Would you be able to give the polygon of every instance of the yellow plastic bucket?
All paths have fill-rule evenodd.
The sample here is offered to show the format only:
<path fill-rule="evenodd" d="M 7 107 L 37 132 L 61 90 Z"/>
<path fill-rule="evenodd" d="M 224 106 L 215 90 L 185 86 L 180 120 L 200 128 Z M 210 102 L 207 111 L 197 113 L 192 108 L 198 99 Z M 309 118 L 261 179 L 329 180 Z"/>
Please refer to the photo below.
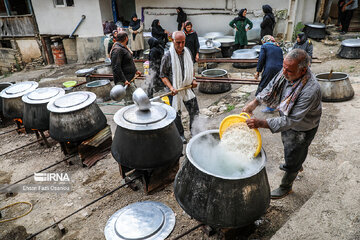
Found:
<path fill-rule="evenodd" d="M 219 132 L 220 138 L 221 139 L 223 134 L 226 130 L 229 127 L 233 124 L 240 123 L 245 123 L 247 119 L 251 119 L 250 115 L 244 112 L 243 112 L 238 115 L 230 115 L 224 118 L 221 123 L 219 128 Z M 255 132 L 257 137 L 258 143 L 258 145 L 255 153 L 254 156 L 255 157 L 260 153 L 262 145 L 262 142 L 260 132 L 259 133 L 258 129 L 254 129 Z"/>

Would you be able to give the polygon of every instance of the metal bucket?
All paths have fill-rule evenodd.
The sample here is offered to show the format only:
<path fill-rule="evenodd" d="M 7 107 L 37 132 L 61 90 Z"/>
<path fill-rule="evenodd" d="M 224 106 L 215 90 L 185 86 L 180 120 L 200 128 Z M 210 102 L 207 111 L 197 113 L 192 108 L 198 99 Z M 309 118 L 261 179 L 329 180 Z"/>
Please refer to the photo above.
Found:
<path fill-rule="evenodd" d="M 199 91 L 203 93 L 214 94 L 226 92 L 231 90 L 231 84 L 229 83 L 217 83 L 205 82 L 201 82 L 199 86 Z M 201 73 L 203 77 L 216 78 L 226 78 L 227 76 L 227 71 L 223 69 L 209 69 L 207 70 L 206 70 Z"/>
<path fill-rule="evenodd" d="M 354 91 L 352 86 L 350 82 L 348 74 L 339 72 L 333 72 L 331 77 L 329 80 L 329 74 L 331 73 L 327 72 L 329 73 L 321 73 L 316 75 L 316 77 L 320 85 L 322 96 L 322 101 L 327 102 L 339 102 L 348 100 L 352 99 L 354 95 Z"/>
<path fill-rule="evenodd" d="M 208 137 L 211 136 L 219 140 L 219 134 L 218 130 L 208 130 L 197 135 L 191 139 L 186 149 L 186 158 L 184 164 L 177 174 L 174 184 L 174 192 L 176 200 L 185 212 L 195 219 L 212 227 L 227 228 L 235 228 L 245 226 L 250 224 L 261 217 L 266 211 L 270 202 L 270 188 L 265 167 L 266 159 L 265 151 L 262 149 L 256 160 L 260 162 L 257 172 L 241 177 L 225 177 L 206 170 L 199 164 L 198 157 L 196 150 L 199 143 Z"/>

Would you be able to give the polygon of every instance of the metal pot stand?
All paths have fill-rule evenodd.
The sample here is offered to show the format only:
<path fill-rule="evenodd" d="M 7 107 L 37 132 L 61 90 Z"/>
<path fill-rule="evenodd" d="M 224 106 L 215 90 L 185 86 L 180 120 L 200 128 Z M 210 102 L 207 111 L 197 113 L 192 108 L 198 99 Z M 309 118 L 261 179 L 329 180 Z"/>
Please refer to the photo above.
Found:
<path fill-rule="evenodd" d="M 144 202 L 139 202 L 131 204 L 115 212 L 108 220 L 104 230 L 105 238 L 108 240 L 137 240 L 135 239 L 152 240 L 165 239 L 172 231 L 175 225 L 175 215 L 171 208 L 159 202 L 146 201 Z"/>

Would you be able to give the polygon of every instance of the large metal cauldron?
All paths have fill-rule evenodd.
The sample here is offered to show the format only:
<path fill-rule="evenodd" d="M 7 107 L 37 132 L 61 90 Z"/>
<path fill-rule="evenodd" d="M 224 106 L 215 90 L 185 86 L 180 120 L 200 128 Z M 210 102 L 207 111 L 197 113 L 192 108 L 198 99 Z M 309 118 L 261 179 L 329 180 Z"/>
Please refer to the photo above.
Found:
<path fill-rule="evenodd" d="M 256 59 L 258 58 L 258 54 L 256 50 L 254 49 L 240 49 L 235 51 L 234 51 L 231 57 L 233 59 Z M 233 67 L 238 68 L 252 68 L 257 66 L 257 63 L 233 63 Z"/>
<path fill-rule="evenodd" d="M 266 155 L 263 149 L 256 160 L 260 161 L 259 168 L 255 174 L 241 177 L 226 177 L 215 174 L 206 170 L 200 165 L 196 155 L 197 145 L 207 137 L 212 136 L 219 139 L 218 130 L 209 130 L 199 134 L 191 139 L 186 149 L 186 158 L 184 164 L 177 174 L 174 185 L 174 191 L 175 197 L 180 206 L 192 217 L 201 222 L 214 227 L 225 228 L 234 228 L 248 225 L 252 223 L 263 215 L 268 207 L 270 202 L 270 188 L 265 167 L 266 159 Z"/>
<path fill-rule="evenodd" d="M 360 39 L 349 39 L 342 41 L 342 42 L 338 52 L 338 56 L 343 58 L 352 59 L 359 59 L 360 57 Z"/>
<path fill-rule="evenodd" d="M 304 28 L 303 31 L 306 35 L 307 37 L 315 39 L 324 39 L 326 35 L 326 28 L 325 24 L 321 23 L 306 23 Z"/>
<path fill-rule="evenodd" d="M 106 127 L 107 121 L 106 117 L 96 103 L 96 96 L 93 92 L 79 91 L 78 92 L 68 93 L 61 97 L 54 99 L 48 103 L 47 108 L 50 112 L 50 122 L 49 131 L 52 138 L 60 142 L 77 142 L 93 136 L 101 130 Z"/>
<path fill-rule="evenodd" d="M 145 111 L 139 110 L 136 105 L 127 106 L 118 111 L 114 116 L 114 120 L 117 126 L 111 149 L 112 155 L 117 162 L 123 166 L 143 170 L 152 169 L 169 165 L 179 159 L 182 153 L 183 145 L 179 134 L 174 122 L 176 115 L 175 109 L 165 104 L 155 102 L 151 102 L 150 110 Z"/>
<path fill-rule="evenodd" d="M 50 113 L 47 109 L 47 104 L 53 99 L 63 96 L 66 92 L 61 88 L 51 87 L 45 88 L 39 88 L 27 94 L 22 97 L 22 101 L 24 102 L 24 109 L 23 120 L 24 126 L 26 129 L 49 130 L 49 123 Z"/>
<path fill-rule="evenodd" d="M 12 85 L 12 83 L 6 82 L 2 83 L 0 83 L 0 92 L 6 88 Z M 3 102 L 1 95 L 0 98 L 0 116 L 2 116 L 2 111 L 3 113 L 2 106 L 2 100 Z"/>
<path fill-rule="evenodd" d="M 329 74 L 331 73 L 321 73 L 316 75 L 316 77 L 320 85 L 322 96 L 322 101 L 327 102 L 339 102 L 349 100 L 354 97 L 354 91 L 352 86 L 350 82 L 348 74 L 339 72 L 334 72 L 329 80 Z"/>
<path fill-rule="evenodd" d="M 90 82 L 86 84 L 86 89 L 90 92 L 91 92 L 95 93 L 97 97 L 96 102 L 102 102 L 110 100 L 110 93 L 112 86 L 111 88 L 110 80 L 105 79 L 103 80 L 98 80 Z"/>
<path fill-rule="evenodd" d="M 217 83 L 205 82 L 201 82 L 199 86 L 199 90 L 200 92 L 214 94 L 226 92 L 230 90 L 231 90 L 231 84 L 229 83 Z M 216 78 L 226 78 L 227 76 L 227 71 L 223 69 L 209 69 L 207 70 L 206 70 L 201 73 L 203 77 Z"/>
<path fill-rule="evenodd" d="M 206 40 L 202 41 L 199 41 L 200 46 L 199 51 L 199 58 L 203 59 L 210 58 L 216 58 L 217 54 L 220 54 L 221 50 L 220 48 L 221 44 L 221 43 L 216 41 L 210 40 Z M 214 62 L 212 63 L 206 63 L 206 67 L 207 69 L 211 69 L 216 68 L 218 64 Z M 203 67 L 199 73 L 203 70 L 205 69 Z"/>
<path fill-rule="evenodd" d="M 23 116 L 23 112 L 24 104 L 21 99 L 23 95 L 33 91 L 38 87 L 38 83 L 33 81 L 27 81 L 25 82 L 21 82 L 10 86 L 1 91 L 0 96 L 2 99 L 2 107 L 3 115 L 8 118 L 22 118 Z"/>
<path fill-rule="evenodd" d="M 223 58 L 227 58 L 231 57 L 233 51 L 233 47 L 235 42 L 235 36 L 223 36 L 221 37 L 216 37 L 215 40 L 221 43 L 221 50 L 222 56 Z"/>

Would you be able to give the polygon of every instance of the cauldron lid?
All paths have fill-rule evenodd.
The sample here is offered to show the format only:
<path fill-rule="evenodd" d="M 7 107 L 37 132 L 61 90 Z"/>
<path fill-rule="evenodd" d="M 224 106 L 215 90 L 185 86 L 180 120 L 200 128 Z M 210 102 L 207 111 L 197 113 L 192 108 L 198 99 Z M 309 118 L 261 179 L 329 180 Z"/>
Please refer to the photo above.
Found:
<path fill-rule="evenodd" d="M 233 59 L 256 59 L 258 56 L 257 51 L 254 49 L 241 49 L 234 51 L 231 57 Z"/>
<path fill-rule="evenodd" d="M 306 26 L 313 28 L 324 29 L 326 28 L 326 25 L 322 23 L 305 23 L 305 27 Z"/>
<path fill-rule="evenodd" d="M 146 111 L 140 111 L 136 105 L 132 105 L 125 107 L 121 109 L 115 113 L 114 118 L 115 123 L 121 127 L 132 130 L 139 131 L 153 130 L 160 129 L 169 125 L 175 120 L 176 114 L 175 110 L 171 107 L 165 104 L 155 102 L 151 102 L 151 106 L 150 110 Z"/>
<path fill-rule="evenodd" d="M 175 225 L 175 216 L 173 211 L 167 206 L 159 202 L 147 201 L 131 204 L 119 210 L 109 218 L 104 230 L 104 233 L 107 240 L 144 239 L 165 239 L 172 231 Z"/>
<path fill-rule="evenodd" d="M 158 122 L 165 118 L 167 113 L 165 109 L 160 106 L 152 106 L 148 111 L 144 111 L 140 110 L 137 108 L 127 108 L 123 115 L 124 119 L 129 122 L 135 124 L 149 124 Z"/>
<path fill-rule="evenodd" d="M 360 47 L 360 39 L 347 39 L 343 41 L 342 41 L 341 45 L 347 47 Z"/>
<path fill-rule="evenodd" d="M 58 98 L 56 98 L 52 100 L 48 103 L 47 108 L 50 112 L 63 113 L 71 112 L 79 110 L 84 108 L 88 106 L 93 103 L 96 99 L 96 94 L 95 94 L 91 92 L 83 91 L 79 91 L 77 92 L 69 93 L 62 96 Z"/>
<path fill-rule="evenodd" d="M 48 87 L 44 88 L 39 88 L 27 94 L 22 97 L 22 101 L 29 104 L 42 104 L 47 103 L 53 99 L 64 95 L 65 94 L 65 90 L 61 88 L 51 87 Z"/>
<path fill-rule="evenodd" d="M 99 87 L 104 86 L 108 84 L 110 84 L 110 80 L 106 79 L 102 79 L 104 80 L 98 80 L 90 82 L 86 84 L 86 87 L 92 88 L 95 87 Z"/>
<path fill-rule="evenodd" d="M 38 83 L 33 81 L 25 81 L 27 82 L 23 82 L 17 83 L 6 88 L 1 91 L 0 96 L 0 97 L 7 98 L 16 98 L 24 95 L 34 90 L 38 87 Z"/>
<path fill-rule="evenodd" d="M 85 69 L 81 69 L 76 71 L 75 74 L 78 76 L 84 76 L 88 74 L 90 74 L 96 69 L 92 68 L 89 68 Z"/>

